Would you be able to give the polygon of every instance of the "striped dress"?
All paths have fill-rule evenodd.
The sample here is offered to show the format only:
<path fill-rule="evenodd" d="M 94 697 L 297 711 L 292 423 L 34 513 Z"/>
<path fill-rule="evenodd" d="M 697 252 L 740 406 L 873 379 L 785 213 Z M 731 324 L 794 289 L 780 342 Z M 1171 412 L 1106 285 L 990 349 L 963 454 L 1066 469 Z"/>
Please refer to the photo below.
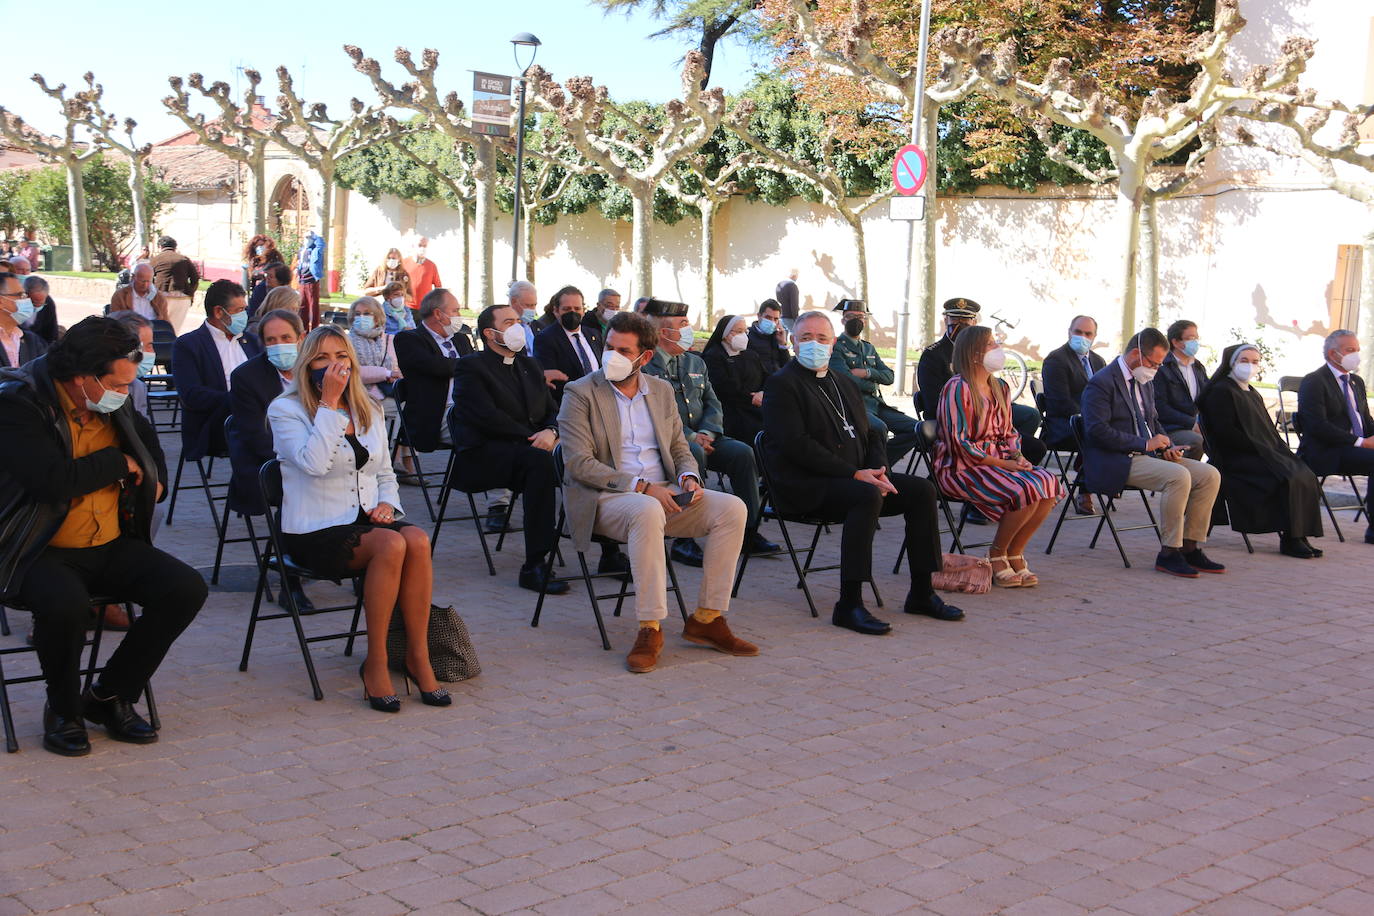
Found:
<path fill-rule="evenodd" d="M 1048 470 L 1037 468 L 1025 471 L 1015 471 L 979 464 L 978 459 L 988 456 L 1003 458 L 1020 449 L 1020 437 L 1012 425 L 1010 411 L 997 410 L 986 394 L 977 394 L 963 378 L 957 375 L 944 386 L 940 395 L 937 418 L 938 434 L 935 458 L 935 473 L 938 485 L 947 496 L 973 504 L 990 519 L 997 520 L 1005 513 L 1023 508 L 1033 502 L 1049 498 L 1057 500 L 1064 496 L 1060 478 Z M 975 418 L 972 399 L 976 396 L 984 397 L 984 409 L 981 421 Z"/>

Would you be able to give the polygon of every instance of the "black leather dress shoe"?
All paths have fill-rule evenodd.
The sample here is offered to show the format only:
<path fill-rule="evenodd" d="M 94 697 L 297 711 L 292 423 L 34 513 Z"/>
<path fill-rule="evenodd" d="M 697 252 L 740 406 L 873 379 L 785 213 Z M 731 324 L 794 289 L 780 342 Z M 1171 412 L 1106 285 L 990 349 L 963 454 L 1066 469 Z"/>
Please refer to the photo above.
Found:
<path fill-rule="evenodd" d="M 1301 538 L 1280 537 L 1280 554 L 1301 559 L 1312 559 L 1316 556 Z"/>
<path fill-rule="evenodd" d="M 977 508 L 966 503 L 961 513 L 961 518 L 966 524 L 979 525 L 985 525 L 989 524 L 989 519 Z"/>
<path fill-rule="evenodd" d="M 832 614 L 832 622 L 834 626 L 845 628 L 866 635 L 887 635 L 891 630 L 891 625 L 875 617 L 862 605 L 841 606 L 837 603 Z"/>
<path fill-rule="evenodd" d="M 72 719 L 57 715 L 49 706 L 45 705 L 43 716 L 44 733 L 42 742 L 45 749 L 56 754 L 69 757 L 86 756 L 92 751 L 85 726 L 79 718 Z"/>
<path fill-rule="evenodd" d="M 702 568 L 704 561 L 704 554 L 701 547 L 691 538 L 679 538 L 674 541 L 671 553 L 674 562 L 691 567 Z"/>
<path fill-rule="evenodd" d="M 290 589 L 295 601 L 298 611 L 303 614 L 314 610 L 313 602 L 305 594 L 298 580 L 291 583 Z M 289 608 L 285 591 L 279 591 L 277 604 L 284 609 Z"/>
<path fill-rule="evenodd" d="M 506 530 L 506 519 L 507 505 L 494 505 L 489 508 L 485 520 L 485 528 L 488 533 L 500 534 Z"/>
<path fill-rule="evenodd" d="M 569 584 L 565 581 L 548 581 L 545 586 L 546 570 L 544 564 L 540 563 L 532 567 L 522 567 L 519 573 L 518 583 L 521 588 L 537 592 L 543 591 L 549 595 L 563 595 L 569 592 Z M 553 578 L 550 570 L 549 579 Z"/>
<path fill-rule="evenodd" d="M 929 616 L 941 621 L 959 621 L 964 619 L 965 613 L 959 608 L 945 602 L 938 594 L 933 593 L 926 597 L 916 598 L 909 595 L 904 604 L 904 612 L 908 614 L 917 614 Z"/>
<path fill-rule="evenodd" d="M 1366 544 L 1374 544 L 1374 526 L 1367 528 L 1365 533 L 1364 540 Z"/>
<path fill-rule="evenodd" d="M 746 545 L 746 551 L 751 555 L 756 555 L 776 553 L 781 550 L 781 546 L 764 538 L 760 532 L 756 531 L 750 536 Z"/>
<path fill-rule="evenodd" d="M 617 550 L 612 553 L 603 553 L 597 564 L 597 574 L 608 574 L 619 573 L 622 581 L 628 582 L 632 581 L 631 566 L 628 556 L 622 551 Z"/>
<path fill-rule="evenodd" d="M 104 726 L 112 739 L 129 743 L 146 744 L 155 742 L 159 739 L 156 730 L 136 712 L 132 704 L 120 698 L 98 699 L 89 687 L 82 695 L 83 713 L 87 721 Z"/>
<path fill-rule="evenodd" d="M 1310 543 L 1307 538 L 1301 538 L 1300 540 L 1303 546 L 1307 548 L 1312 554 L 1315 559 L 1324 556 L 1324 551 Z"/>

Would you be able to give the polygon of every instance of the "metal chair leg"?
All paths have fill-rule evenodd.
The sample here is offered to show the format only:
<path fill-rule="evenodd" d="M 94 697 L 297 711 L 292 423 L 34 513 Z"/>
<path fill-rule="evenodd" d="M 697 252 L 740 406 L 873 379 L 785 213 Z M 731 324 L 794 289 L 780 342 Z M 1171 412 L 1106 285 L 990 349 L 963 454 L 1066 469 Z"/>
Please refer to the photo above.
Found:
<path fill-rule="evenodd" d="M 806 581 L 805 571 L 799 561 L 785 522 L 779 517 L 778 522 L 788 553 L 798 577 L 798 585 L 803 591 L 813 618 L 820 617 Z"/>
<path fill-rule="evenodd" d="M 178 495 L 181 485 L 181 480 L 186 459 L 183 453 L 179 458 L 171 492 L 168 503 L 168 509 L 166 517 L 164 521 L 166 525 L 171 526 L 174 512 Z"/>

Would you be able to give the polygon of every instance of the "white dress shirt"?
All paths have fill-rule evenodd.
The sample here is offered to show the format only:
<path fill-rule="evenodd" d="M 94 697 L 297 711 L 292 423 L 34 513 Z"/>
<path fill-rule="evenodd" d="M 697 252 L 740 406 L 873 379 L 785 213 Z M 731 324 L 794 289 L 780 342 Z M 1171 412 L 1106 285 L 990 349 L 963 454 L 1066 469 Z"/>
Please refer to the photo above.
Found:
<path fill-rule="evenodd" d="M 1181 372 L 1183 379 L 1193 401 L 1196 402 L 1198 397 L 1198 388 L 1196 375 L 1192 368 L 1192 364 L 1185 365 L 1176 359 L 1177 364 Z"/>
<path fill-rule="evenodd" d="M 641 378 L 639 387 L 633 398 L 627 396 L 613 385 L 621 429 L 622 441 L 618 465 L 618 470 L 634 475 L 636 479 L 654 483 L 664 483 L 667 478 L 651 414 L 647 402 L 645 387 Z"/>
<path fill-rule="evenodd" d="M 207 320 L 205 324 L 217 348 L 224 373 L 226 390 L 230 388 L 230 376 L 235 368 L 247 361 L 247 356 L 237 337 L 229 338 L 224 331 L 212 325 Z"/>
<path fill-rule="evenodd" d="M 151 321 L 157 317 L 152 304 L 152 300 L 157 291 L 150 285 L 147 295 L 140 295 L 132 286 L 130 304 L 132 310 L 141 316 Z"/>
<path fill-rule="evenodd" d="M 422 325 L 425 329 L 437 343 L 441 352 L 447 357 L 458 357 L 457 345 L 452 342 L 452 336 L 445 336 L 435 332 L 425 321 Z M 452 394 L 454 385 L 450 384 L 447 390 L 447 395 L 445 411 L 452 407 L 453 401 Z"/>
<path fill-rule="evenodd" d="M 1144 422 L 1147 432 L 1150 428 L 1147 414 L 1144 407 L 1143 398 L 1143 392 L 1140 385 L 1134 382 L 1134 377 L 1130 368 L 1126 363 L 1124 356 L 1117 357 L 1117 362 L 1125 379 L 1128 392 L 1135 398 L 1139 415 Z"/>
<path fill-rule="evenodd" d="M 20 348 L 23 337 L 23 329 L 17 326 L 10 330 L 0 329 L 0 343 L 3 343 L 4 349 L 8 359 L 7 365 L 11 367 L 17 367 L 21 366 L 20 355 Z"/>
<path fill-rule="evenodd" d="M 598 359 L 586 338 L 582 335 L 580 328 L 575 331 L 568 331 L 564 328 L 565 333 L 569 340 L 574 352 L 579 358 L 579 364 L 583 355 L 587 358 L 591 371 L 595 371 L 599 366 Z"/>
<path fill-rule="evenodd" d="M 1359 416 L 1358 406 L 1354 400 L 1354 389 L 1351 383 L 1348 388 L 1342 384 L 1342 378 L 1350 375 L 1328 361 L 1326 365 L 1336 378 L 1338 388 L 1347 402 L 1348 408 L 1352 407 L 1356 408 L 1355 414 Z M 1353 446 L 1360 447 L 1365 437 L 1357 435 Z"/>

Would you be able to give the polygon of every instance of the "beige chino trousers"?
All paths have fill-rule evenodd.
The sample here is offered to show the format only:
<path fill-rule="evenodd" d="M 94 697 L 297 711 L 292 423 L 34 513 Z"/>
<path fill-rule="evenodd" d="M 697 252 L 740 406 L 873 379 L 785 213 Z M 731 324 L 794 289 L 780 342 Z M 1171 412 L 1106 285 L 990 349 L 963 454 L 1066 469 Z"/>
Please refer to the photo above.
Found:
<path fill-rule="evenodd" d="M 1174 462 L 1148 455 L 1137 455 L 1132 458 L 1126 484 L 1160 492 L 1162 497 L 1159 513 L 1160 536 L 1164 547 L 1181 548 L 1184 539 L 1202 543 L 1206 541 L 1210 525 L 1213 505 L 1218 495 L 1221 478 L 1219 472 L 1211 465 L 1185 458 Z"/>

